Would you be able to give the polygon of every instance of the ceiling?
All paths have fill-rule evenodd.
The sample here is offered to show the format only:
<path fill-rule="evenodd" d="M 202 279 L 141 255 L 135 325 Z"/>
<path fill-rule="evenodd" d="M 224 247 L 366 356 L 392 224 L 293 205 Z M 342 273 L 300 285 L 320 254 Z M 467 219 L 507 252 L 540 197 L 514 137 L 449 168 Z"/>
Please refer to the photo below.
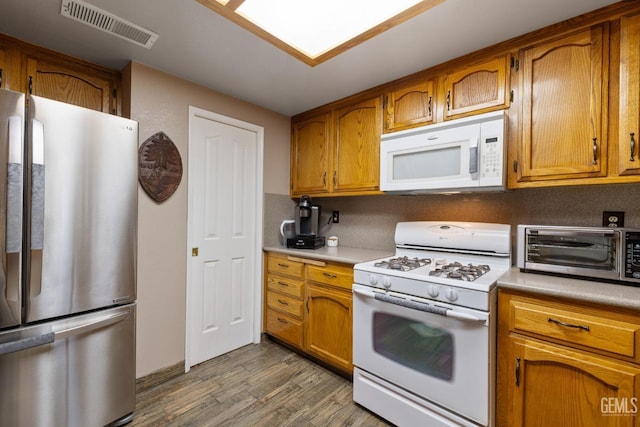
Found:
<path fill-rule="evenodd" d="M 423 14 L 409 20 L 315 67 L 310 67 L 206 8 L 195 0 L 85 0 L 91 4 L 159 34 L 159 38 L 152 48 L 148 49 L 64 17 L 60 15 L 60 0 L 3 0 L 0 15 L 0 32 L 22 40 L 115 69 L 123 69 L 129 61 L 133 60 L 215 90 L 289 116 L 293 115 L 508 39 L 615 2 L 606 0 L 447 0 Z"/>

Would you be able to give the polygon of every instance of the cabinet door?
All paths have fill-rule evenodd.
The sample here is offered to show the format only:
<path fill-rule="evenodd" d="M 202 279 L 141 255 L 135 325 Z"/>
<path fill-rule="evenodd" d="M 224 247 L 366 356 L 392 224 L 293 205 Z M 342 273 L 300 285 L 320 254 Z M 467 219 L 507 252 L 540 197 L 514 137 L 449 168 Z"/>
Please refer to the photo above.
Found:
<path fill-rule="evenodd" d="M 602 24 L 591 29 L 524 50 L 521 54 L 521 130 L 517 169 L 518 181 L 527 181 L 607 176 L 607 133 L 603 125 L 606 109 L 608 81 L 605 74 L 608 67 L 608 25 Z"/>
<path fill-rule="evenodd" d="M 10 64 L 10 59 L 8 49 L 7 49 L 0 45 L 0 88 L 7 89 L 8 87 L 7 81 L 10 72 L 9 70 Z"/>
<path fill-rule="evenodd" d="M 385 95 L 384 110 L 385 119 L 384 126 L 384 132 L 386 133 L 432 123 L 434 119 L 433 109 L 434 105 L 433 80 L 427 80 L 419 83 L 397 89 L 390 92 Z"/>
<path fill-rule="evenodd" d="M 375 190 L 379 188 L 379 152 L 381 128 L 380 123 L 381 112 L 380 107 L 380 96 L 370 100 L 335 111 L 335 144 L 331 182 L 333 192 Z"/>
<path fill-rule="evenodd" d="M 472 112 L 481 113 L 509 107 L 509 99 L 507 95 L 509 60 L 509 56 L 501 56 L 485 62 L 446 74 L 443 79 L 443 86 L 445 101 L 444 119 L 447 120 L 464 116 Z"/>
<path fill-rule="evenodd" d="M 0 38 L 0 87 L 4 89 L 8 89 L 16 91 L 20 91 L 21 61 L 20 51 L 16 48 L 8 45 L 4 45 Z"/>
<path fill-rule="evenodd" d="M 114 83 L 107 78 L 94 74 L 89 70 L 81 70 L 56 61 L 29 57 L 27 61 L 27 93 L 48 98 L 91 109 L 108 113 L 115 113 L 115 100 L 112 103 L 114 87 Z"/>
<path fill-rule="evenodd" d="M 629 17 L 621 17 L 620 47 L 620 112 L 619 145 L 619 174 L 640 174 L 640 149 L 638 144 L 640 135 L 640 14 Z"/>
<path fill-rule="evenodd" d="M 640 403 L 636 400 L 640 389 L 640 368 L 627 363 L 576 351 L 568 348 L 547 344 L 534 340 L 516 337 L 512 339 L 512 352 L 508 353 L 513 393 L 509 397 L 511 405 L 507 415 L 507 426 L 544 427 L 553 426 L 574 427 L 637 426 L 637 413 Z"/>
<path fill-rule="evenodd" d="M 331 135 L 330 128 L 330 113 L 326 113 L 292 124 L 291 171 L 291 196 L 298 196 L 305 194 L 325 193 L 329 191 L 328 180 Z"/>
<path fill-rule="evenodd" d="M 305 351 L 314 356 L 348 372 L 352 372 L 352 300 L 350 292 L 343 291 L 307 284 L 306 290 L 307 306 L 308 313 L 305 322 Z"/>

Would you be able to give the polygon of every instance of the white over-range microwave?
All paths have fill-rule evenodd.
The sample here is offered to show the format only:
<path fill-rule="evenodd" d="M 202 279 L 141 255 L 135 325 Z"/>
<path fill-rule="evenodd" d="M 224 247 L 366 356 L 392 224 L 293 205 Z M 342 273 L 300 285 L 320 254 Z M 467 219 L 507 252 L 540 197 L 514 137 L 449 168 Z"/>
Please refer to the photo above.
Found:
<path fill-rule="evenodd" d="M 380 190 L 388 192 L 395 192 L 408 194 L 427 192 L 485 191 L 495 191 L 504 190 L 506 177 L 505 168 L 505 111 L 498 111 L 383 135 L 381 139 L 380 156 Z"/>

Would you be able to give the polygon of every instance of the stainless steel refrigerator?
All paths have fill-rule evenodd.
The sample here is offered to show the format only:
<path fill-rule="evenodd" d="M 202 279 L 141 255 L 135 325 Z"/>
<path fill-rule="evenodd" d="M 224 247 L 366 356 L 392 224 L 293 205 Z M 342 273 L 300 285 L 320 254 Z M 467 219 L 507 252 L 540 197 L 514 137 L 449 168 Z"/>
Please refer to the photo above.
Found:
<path fill-rule="evenodd" d="M 16 427 L 59 426 L 101 426 L 112 423 L 123 424 L 130 421 L 135 407 L 135 353 L 138 125 L 135 121 L 31 95 L 25 112 L 25 94 L 0 89 L 0 246 L 2 266 L 0 273 L 0 425 Z"/>

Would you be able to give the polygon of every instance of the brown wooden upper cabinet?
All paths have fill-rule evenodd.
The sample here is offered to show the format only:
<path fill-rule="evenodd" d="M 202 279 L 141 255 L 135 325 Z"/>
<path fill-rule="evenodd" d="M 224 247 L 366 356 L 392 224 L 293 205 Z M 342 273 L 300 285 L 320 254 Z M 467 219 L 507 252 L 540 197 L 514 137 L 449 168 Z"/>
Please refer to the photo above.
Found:
<path fill-rule="evenodd" d="M 8 49 L 4 49 L 1 45 L 0 48 L 0 88 L 7 88 L 7 82 L 9 74 L 10 73 L 9 68 L 10 62 Z"/>
<path fill-rule="evenodd" d="M 640 174 L 640 150 L 639 146 L 640 128 L 640 13 L 629 17 L 621 17 L 620 29 L 620 113 L 618 150 L 619 160 L 619 171 L 620 175 Z"/>
<path fill-rule="evenodd" d="M 434 108 L 435 104 L 434 85 L 434 80 L 426 80 L 406 86 L 401 86 L 396 89 L 393 89 L 384 95 L 383 109 L 385 117 L 384 124 L 384 133 L 392 132 L 413 127 L 430 124 L 434 122 Z"/>
<path fill-rule="evenodd" d="M 12 90 L 56 100 L 111 114 L 121 114 L 119 91 L 121 78 L 120 72 L 106 68 L 17 40 L 7 36 L 0 35 L 0 87 Z"/>
<path fill-rule="evenodd" d="M 29 56 L 27 59 L 26 84 L 27 93 L 64 102 L 107 113 L 117 113 L 115 80 L 110 76 L 85 68 L 70 66 L 66 63 Z"/>
<path fill-rule="evenodd" d="M 304 194 L 315 195 L 343 195 L 366 194 L 377 191 L 379 187 L 379 148 L 381 128 L 381 111 L 380 96 L 303 119 L 299 121 L 294 119 L 292 126 L 291 171 L 291 197 L 298 197 Z"/>
<path fill-rule="evenodd" d="M 609 26 L 607 22 L 585 30 L 521 50 L 518 75 L 520 88 L 520 132 L 518 136 L 517 159 L 512 165 L 518 182 L 598 177 L 607 176 L 607 132 L 606 126 L 608 92 L 609 40 Z"/>
<path fill-rule="evenodd" d="M 448 120 L 473 114 L 477 114 L 501 109 L 508 108 L 510 101 L 508 93 L 509 89 L 509 81 L 510 55 L 503 55 L 480 63 L 459 69 L 446 74 L 443 78 L 443 90 L 444 104 L 443 108 L 444 120 Z"/>
<path fill-rule="evenodd" d="M 395 85 L 384 94 L 384 132 L 387 133 L 481 113 L 508 108 L 510 103 L 509 91 L 510 81 L 510 55 L 500 55 L 475 64 L 465 65 L 451 70 L 438 77 L 431 78 L 417 77 Z"/>
<path fill-rule="evenodd" d="M 304 194 L 313 194 L 329 192 L 329 182 L 327 178 L 329 171 L 330 162 L 331 126 L 331 112 L 317 115 L 292 124 L 291 159 L 291 196 L 295 197 Z"/>

